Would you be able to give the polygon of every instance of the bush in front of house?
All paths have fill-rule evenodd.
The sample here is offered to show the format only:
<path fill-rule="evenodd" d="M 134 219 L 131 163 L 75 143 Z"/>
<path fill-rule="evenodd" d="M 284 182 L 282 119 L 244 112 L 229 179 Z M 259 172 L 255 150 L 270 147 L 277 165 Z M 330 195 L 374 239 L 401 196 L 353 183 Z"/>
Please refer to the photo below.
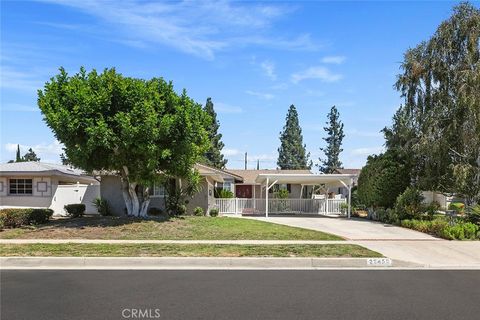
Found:
<path fill-rule="evenodd" d="M 111 215 L 110 208 L 107 201 L 108 200 L 98 197 L 92 202 L 97 209 L 97 211 L 100 215 L 105 216 L 109 216 Z"/>
<path fill-rule="evenodd" d="M 194 215 L 197 216 L 204 216 L 204 211 L 202 207 L 195 207 L 194 210 Z"/>
<path fill-rule="evenodd" d="M 401 226 L 407 228 L 422 232 L 431 234 L 445 239 L 452 240 L 474 240 L 480 236 L 479 231 L 480 228 L 476 225 L 470 222 L 456 221 L 452 224 L 449 224 L 446 219 L 442 217 L 430 221 L 426 220 L 406 219 L 401 221 Z"/>
<path fill-rule="evenodd" d="M 185 215 L 187 212 L 187 206 L 183 204 L 177 206 L 177 210 L 176 211 L 177 215 Z"/>
<path fill-rule="evenodd" d="M 477 205 L 469 207 L 466 211 L 465 221 L 475 224 L 480 227 L 480 204 L 477 204 Z"/>
<path fill-rule="evenodd" d="M 160 216 L 165 214 L 164 210 L 161 209 L 156 207 L 151 207 L 150 209 L 149 207 L 147 214 L 150 216 Z"/>
<path fill-rule="evenodd" d="M 395 210 L 398 215 L 400 220 L 416 218 L 418 214 L 424 211 L 423 205 L 422 203 L 424 198 L 419 190 L 415 188 L 411 187 L 407 187 L 407 189 L 397 197 L 395 204 Z"/>
<path fill-rule="evenodd" d="M 479 227 L 473 223 L 467 222 L 461 222 L 453 225 L 447 225 L 442 231 L 442 238 L 453 240 L 457 239 L 458 240 L 472 240 L 476 239 L 479 235 Z"/>
<path fill-rule="evenodd" d="M 26 225 L 31 225 L 47 223 L 53 214 L 53 210 L 49 209 L 18 208 L 0 209 L 0 228 L 13 228 L 20 227 Z"/>
<path fill-rule="evenodd" d="M 217 195 L 217 198 L 233 198 L 234 196 L 233 192 L 229 190 L 223 189 L 219 189 L 221 190 L 216 191 Z"/>
<path fill-rule="evenodd" d="M 85 204 L 68 204 L 64 206 L 65 211 L 72 217 L 74 218 L 76 217 L 80 217 L 84 215 L 86 208 Z"/>
<path fill-rule="evenodd" d="M 219 209 L 217 208 L 212 208 L 211 210 L 210 208 L 209 215 L 212 217 L 217 217 L 219 214 Z"/>
<path fill-rule="evenodd" d="M 380 209 L 376 210 L 374 216 L 374 220 L 390 224 L 399 224 L 400 220 L 398 215 L 394 209 L 387 208 L 389 209 Z"/>

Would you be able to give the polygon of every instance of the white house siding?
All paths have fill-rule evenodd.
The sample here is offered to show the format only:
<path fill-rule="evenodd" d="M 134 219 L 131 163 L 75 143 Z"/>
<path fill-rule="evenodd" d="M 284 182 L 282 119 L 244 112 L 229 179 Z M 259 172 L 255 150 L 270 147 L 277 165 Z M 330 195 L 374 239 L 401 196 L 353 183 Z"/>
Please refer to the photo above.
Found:
<path fill-rule="evenodd" d="M 0 207 L 15 207 L 38 208 L 48 208 L 52 201 L 52 193 L 56 188 L 58 183 L 57 179 L 49 177 L 16 176 L 9 177 L 0 177 Z M 9 179 L 32 179 L 32 195 L 9 195 L 9 185 L 8 183 Z M 42 188 L 46 185 L 46 191 Z"/>
<path fill-rule="evenodd" d="M 65 181 L 65 178 L 61 178 L 54 176 L 42 176 L 38 177 L 32 176 L 16 176 L 6 177 L 0 177 L 0 207 L 7 208 L 50 208 L 54 210 L 54 214 L 66 214 L 63 208 L 65 204 L 78 203 L 85 203 L 87 213 L 96 213 L 96 209 L 91 202 L 100 195 L 98 185 L 59 185 L 59 181 Z M 8 192 L 9 187 L 8 184 L 9 179 L 18 179 L 32 179 L 32 195 L 9 195 Z"/>

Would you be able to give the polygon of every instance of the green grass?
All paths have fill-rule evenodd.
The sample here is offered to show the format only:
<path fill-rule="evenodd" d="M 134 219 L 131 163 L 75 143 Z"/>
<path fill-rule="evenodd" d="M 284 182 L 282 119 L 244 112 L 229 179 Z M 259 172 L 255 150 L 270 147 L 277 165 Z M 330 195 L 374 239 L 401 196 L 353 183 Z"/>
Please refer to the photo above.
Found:
<path fill-rule="evenodd" d="M 86 256 L 92 257 L 113 256 L 142 257 L 140 256 L 189 257 L 382 257 L 379 253 L 370 250 L 357 245 L 343 244 L 309 245 L 222 245 L 200 244 L 2 244 L 0 247 L 0 256 L 71 256 L 75 257 Z"/>
<path fill-rule="evenodd" d="M 321 232 L 248 219 L 225 217 L 195 217 L 191 216 L 176 218 L 164 221 L 157 219 L 146 220 L 120 217 L 86 217 L 55 220 L 43 225 L 4 230 L 0 232 L 0 239 L 30 239 L 34 238 L 41 239 L 118 239 L 187 240 L 344 240 L 338 236 Z"/>

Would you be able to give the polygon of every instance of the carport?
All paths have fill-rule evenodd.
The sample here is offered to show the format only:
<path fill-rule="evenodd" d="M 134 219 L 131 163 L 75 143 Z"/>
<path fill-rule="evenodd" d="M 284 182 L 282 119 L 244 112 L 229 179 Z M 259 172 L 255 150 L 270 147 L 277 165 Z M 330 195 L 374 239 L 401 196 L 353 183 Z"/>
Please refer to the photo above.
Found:
<path fill-rule="evenodd" d="M 287 203 L 300 209 L 296 210 L 302 212 L 301 208 L 307 208 L 318 207 L 319 203 L 324 203 L 322 208 L 325 208 L 325 213 L 329 214 L 329 208 L 332 204 L 335 205 L 337 204 L 327 197 L 321 201 L 313 198 L 311 199 L 275 199 L 274 203 L 269 197 L 269 191 L 275 184 L 298 184 L 302 186 L 302 191 L 305 186 L 322 186 L 328 190 L 328 188 L 345 187 L 348 191 L 347 203 L 348 207 L 347 212 L 347 217 L 350 218 L 351 214 L 351 189 L 353 185 L 353 180 L 356 175 L 346 174 L 283 174 L 274 173 L 270 174 L 259 174 L 255 181 L 262 186 L 262 190 L 265 189 L 265 195 L 264 206 L 265 216 L 268 217 L 269 213 L 269 205 L 275 204 L 276 202 Z"/>

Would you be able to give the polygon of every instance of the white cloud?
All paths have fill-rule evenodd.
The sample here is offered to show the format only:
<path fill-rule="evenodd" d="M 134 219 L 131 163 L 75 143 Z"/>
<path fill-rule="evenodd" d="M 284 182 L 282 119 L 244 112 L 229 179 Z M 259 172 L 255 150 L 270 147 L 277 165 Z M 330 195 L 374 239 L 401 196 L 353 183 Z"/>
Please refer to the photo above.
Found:
<path fill-rule="evenodd" d="M 273 90 L 284 90 L 288 88 L 288 84 L 286 83 L 281 83 L 274 85 L 270 87 Z"/>
<path fill-rule="evenodd" d="M 258 97 L 266 100 L 270 100 L 274 98 L 275 96 L 273 94 L 267 93 L 263 93 L 255 91 L 248 90 L 244 92 L 250 95 Z"/>
<path fill-rule="evenodd" d="M 276 80 L 277 78 L 277 76 L 275 72 L 275 64 L 272 62 L 268 60 L 264 60 L 260 65 L 266 76 L 270 78 L 272 80 Z"/>
<path fill-rule="evenodd" d="M 39 158 L 43 161 L 46 159 L 50 159 L 54 156 L 58 157 L 63 151 L 63 144 L 56 140 L 50 143 L 42 143 L 34 145 L 26 145 L 20 144 L 21 155 L 25 154 L 30 147 L 36 153 Z M 14 155 L 17 149 L 17 143 L 6 143 L 3 148 L 8 152 L 12 153 Z"/>
<path fill-rule="evenodd" d="M 292 38 L 282 38 L 272 37 L 269 33 L 271 25 L 278 19 L 290 13 L 294 9 L 285 4 L 277 5 L 263 3 L 246 5 L 242 3 L 225 1 L 211 1 L 149 2 L 138 0 L 127 1 L 81 0 L 62 1 L 58 0 L 43 0 L 61 5 L 73 7 L 98 18 L 103 22 L 116 28 L 111 33 L 118 37 L 124 37 L 127 44 L 134 39 L 134 46 L 139 46 L 139 42 L 154 45 L 160 44 L 175 48 L 180 51 L 207 59 L 213 59 L 216 52 L 233 46 L 256 45 L 289 49 L 310 49 L 315 48 L 308 35 L 302 35 Z"/>
<path fill-rule="evenodd" d="M 23 91 L 28 91 L 32 93 L 36 93 L 36 90 L 41 89 L 45 81 L 39 80 L 39 76 L 32 72 L 24 72 L 16 70 L 4 65 L 2 68 L 0 78 L 0 84 L 1 88 L 18 90 Z"/>
<path fill-rule="evenodd" d="M 366 156 L 374 154 L 382 153 L 384 151 L 384 147 L 383 146 L 379 146 L 377 147 L 367 147 L 352 149 L 350 153 L 355 156 Z"/>
<path fill-rule="evenodd" d="M 231 156 L 239 155 L 242 152 L 237 149 L 232 149 L 226 148 L 222 150 L 223 155 L 228 157 Z"/>
<path fill-rule="evenodd" d="M 233 114 L 242 113 L 243 111 L 243 109 L 241 107 L 237 106 L 235 106 L 220 102 L 216 102 L 215 104 L 215 108 L 216 112 L 221 113 L 228 114 L 235 113 Z"/>
<path fill-rule="evenodd" d="M 36 106 L 26 105 L 14 103 L 8 103 L 10 104 L 1 105 L 1 108 L 0 108 L 2 111 L 19 112 L 38 112 L 41 110 Z"/>
<path fill-rule="evenodd" d="M 346 59 L 346 57 L 342 56 L 327 56 L 321 59 L 322 64 L 323 63 L 328 64 L 342 64 Z"/>
<path fill-rule="evenodd" d="M 354 129 L 347 130 L 346 133 L 347 135 L 352 136 L 360 137 L 373 138 L 379 138 L 383 136 L 383 135 L 379 130 L 378 132 L 372 131 L 368 131 L 360 130 L 353 128 Z"/>
<path fill-rule="evenodd" d="M 324 82 L 334 82 L 338 81 L 342 79 L 342 75 L 333 73 L 325 67 L 321 66 L 312 66 L 307 69 L 291 75 L 291 80 L 294 84 L 304 80 L 309 79 L 318 79 Z"/>

